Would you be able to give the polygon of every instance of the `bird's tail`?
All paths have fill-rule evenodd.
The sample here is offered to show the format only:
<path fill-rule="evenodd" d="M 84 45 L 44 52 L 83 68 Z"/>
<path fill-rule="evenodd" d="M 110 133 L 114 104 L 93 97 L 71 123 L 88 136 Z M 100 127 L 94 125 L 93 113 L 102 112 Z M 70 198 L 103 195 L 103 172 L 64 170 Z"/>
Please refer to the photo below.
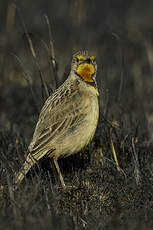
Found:
<path fill-rule="evenodd" d="M 36 153 L 34 152 L 29 153 L 27 157 L 25 162 L 17 174 L 15 174 L 13 189 L 14 188 L 13 190 L 16 190 L 18 186 L 22 181 L 28 172 L 32 167 L 35 163 L 36 163 L 42 158 L 46 155 L 52 157 L 52 153 L 54 152 L 55 148 L 52 149 L 48 151 L 46 150 L 48 149 L 40 149 L 40 151 L 36 151 Z"/>
<path fill-rule="evenodd" d="M 30 153 L 29 153 L 26 159 L 26 160 L 21 168 L 18 173 L 15 174 L 14 183 L 14 189 L 18 188 L 17 187 L 22 181 L 28 172 L 36 162 L 36 160 L 32 157 Z"/>

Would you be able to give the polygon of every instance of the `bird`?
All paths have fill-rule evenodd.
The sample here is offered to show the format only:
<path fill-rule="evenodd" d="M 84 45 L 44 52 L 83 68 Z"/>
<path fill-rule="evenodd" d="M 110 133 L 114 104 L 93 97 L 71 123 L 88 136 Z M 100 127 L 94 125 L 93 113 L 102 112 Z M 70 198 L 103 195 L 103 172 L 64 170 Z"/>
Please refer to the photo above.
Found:
<path fill-rule="evenodd" d="M 88 51 L 79 51 L 73 55 L 72 59 L 70 72 L 65 82 L 54 91 L 48 98 L 44 104 L 40 113 L 35 129 L 32 140 L 28 148 L 28 153 L 24 163 L 17 173 L 15 174 L 14 183 L 16 189 L 20 183 L 21 183 L 28 172 L 39 160 L 45 156 L 52 158 L 62 186 L 64 189 L 66 186 L 58 163 L 58 159 L 67 157 L 80 151 L 86 147 L 93 138 L 97 127 L 99 115 L 99 109 L 98 96 L 99 94 L 96 79 L 97 70 L 96 57 L 89 55 Z"/>

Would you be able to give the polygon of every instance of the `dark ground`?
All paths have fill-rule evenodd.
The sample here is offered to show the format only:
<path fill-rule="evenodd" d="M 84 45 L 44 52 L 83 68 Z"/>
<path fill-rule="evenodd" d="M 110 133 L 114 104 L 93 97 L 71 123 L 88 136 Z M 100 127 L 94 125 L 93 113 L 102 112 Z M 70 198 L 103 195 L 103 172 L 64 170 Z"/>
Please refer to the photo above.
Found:
<path fill-rule="evenodd" d="M 47 158 L 42 159 L 39 165 L 33 168 L 17 191 L 12 191 L 11 186 L 14 172 L 22 165 L 38 116 L 37 110 L 40 110 L 43 100 L 38 67 L 31 54 L 22 24 L 22 20 L 18 12 L 10 2 L 0 0 L 0 17 L 1 21 L 0 34 L 0 173 L 0 184 L 5 185 L 4 190 L 0 192 L 0 229 L 35 229 L 39 230 L 62 229 L 100 229 L 107 230 L 118 229 L 143 230 L 153 229 L 153 98 L 153 5 L 152 1 L 109 1 L 68 0 L 58 1 L 17 1 L 17 6 L 20 7 L 22 16 L 33 42 L 40 68 L 50 88 L 54 86 L 53 74 L 44 43 L 48 45 L 48 30 L 43 15 L 47 14 L 50 18 L 55 50 L 56 59 L 58 66 L 58 75 L 57 79 L 58 85 L 64 80 L 70 64 L 72 55 L 75 51 L 86 49 L 97 57 L 98 69 L 97 81 L 100 93 L 99 99 L 100 109 L 100 118 L 96 134 L 93 141 L 84 152 L 59 161 L 66 184 L 73 186 L 65 191 L 61 188 L 58 178 L 54 178 Z M 110 144 L 110 131 L 113 123 L 119 124 L 113 127 L 112 134 L 112 139 L 120 165 L 121 171 L 117 171 Z M 29 88 L 23 76 L 23 71 L 27 72 L 35 97 L 32 96 Z M 19 57 L 22 67 L 12 53 Z M 33 99 L 37 99 L 37 104 Z"/>

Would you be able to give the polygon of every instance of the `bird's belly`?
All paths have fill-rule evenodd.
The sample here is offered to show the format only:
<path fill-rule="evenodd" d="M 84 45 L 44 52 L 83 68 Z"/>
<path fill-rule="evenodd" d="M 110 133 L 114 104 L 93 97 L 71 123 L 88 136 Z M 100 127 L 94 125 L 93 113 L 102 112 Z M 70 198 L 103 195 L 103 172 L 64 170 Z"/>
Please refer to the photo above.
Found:
<path fill-rule="evenodd" d="M 95 133 L 98 121 L 99 114 L 98 101 L 97 103 L 90 101 L 90 105 L 89 110 L 87 114 L 83 120 L 73 129 L 73 131 L 66 135 L 62 138 L 59 139 L 61 140 L 57 140 L 58 143 L 55 148 L 56 148 L 56 154 L 55 152 L 57 158 L 60 157 L 65 157 L 78 152 L 88 144 L 92 139 Z"/>

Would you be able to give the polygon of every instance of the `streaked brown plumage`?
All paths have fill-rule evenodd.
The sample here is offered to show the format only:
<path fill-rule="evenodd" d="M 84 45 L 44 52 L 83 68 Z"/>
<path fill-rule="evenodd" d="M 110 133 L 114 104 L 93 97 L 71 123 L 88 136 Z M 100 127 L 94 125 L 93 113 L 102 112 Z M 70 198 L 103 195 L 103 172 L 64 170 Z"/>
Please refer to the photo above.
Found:
<path fill-rule="evenodd" d="M 73 56 L 71 68 L 71 71 L 67 79 L 47 100 L 44 105 L 40 113 L 39 119 L 34 132 L 33 138 L 29 146 L 29 153 L 27 157 L 25 162 L 20 170 L 15 177 L 15 185 L 19 184 L 32 166 L 40 159 L 44 156 L 47 155 L 53 159 L 61 181 L 63 187 L 66 187 L 61 173 L 57 161 L 59 157 L 66 157 L 70 155 L 78 152 L 88 144 L 92 139 L 94 135 L 97 125 L 99 113 L 98 96 L 98 91 L 96 82 L 95 77 L 96 77 L 97 67 L 94 56 L 89 56 L 87 52 L 79 52 Z"/>

